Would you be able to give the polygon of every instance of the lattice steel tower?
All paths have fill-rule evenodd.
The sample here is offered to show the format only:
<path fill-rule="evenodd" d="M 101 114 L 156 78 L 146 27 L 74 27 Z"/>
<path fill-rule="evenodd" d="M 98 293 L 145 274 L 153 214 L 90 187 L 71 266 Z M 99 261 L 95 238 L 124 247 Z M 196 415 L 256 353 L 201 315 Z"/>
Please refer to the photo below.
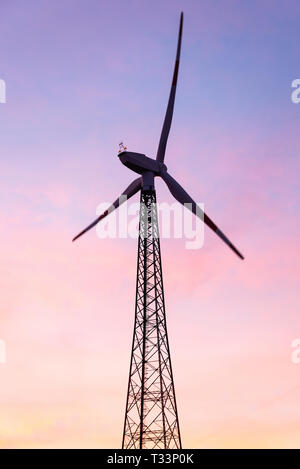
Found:
<path fill-rule="evenodd" d="M 158 222 L 155 189 L 142 189 L 140 203 L 140 218 L 138 248 L 135 321 L 131 358 L 122 448 L 127 449 L 147 448 L 151 449 L 158 448 L 181 448 L 181 442 L 170 353 L 166 322 L 164 295 Z"/>

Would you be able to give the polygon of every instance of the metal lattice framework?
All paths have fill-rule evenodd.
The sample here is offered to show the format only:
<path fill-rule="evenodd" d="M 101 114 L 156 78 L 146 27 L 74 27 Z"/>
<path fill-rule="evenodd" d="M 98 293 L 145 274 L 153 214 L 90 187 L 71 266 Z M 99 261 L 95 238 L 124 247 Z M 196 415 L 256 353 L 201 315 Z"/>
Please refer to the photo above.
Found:
<path fill-rule="evenodd" d="M 141 191 L 140 218 L 138 250 L 135 322 L 132 349 L 122 448 L 127 449 L 181 449 L 181 442 L 170 354 L 166 323 L 159 234 L 155 189 Z"/>

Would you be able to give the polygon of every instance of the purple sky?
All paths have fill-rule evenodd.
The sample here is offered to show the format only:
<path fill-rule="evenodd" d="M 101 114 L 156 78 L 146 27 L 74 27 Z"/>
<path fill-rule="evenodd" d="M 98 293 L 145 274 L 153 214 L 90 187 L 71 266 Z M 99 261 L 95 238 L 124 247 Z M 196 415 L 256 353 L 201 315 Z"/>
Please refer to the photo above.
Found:
<path fill-rule="evenodd" d="M 162 240 L 167 311 L 184 447 L 300 447 L 300 365 L 291 364 L 291 341 L 300 336 L 299 266 L 300 204 L 299 177 L 299 138 L 300 106 L 291 102 L 291 82 L 300 76 L 300 4 L 296 1 L 140 1 L 2 0 L 0 7 L 0 29 L 1 41 L 0 78 L 7 82 L 7 104 L 0 104 L 1 260 L 0 337 L 6 341 L 8 362 L 0 367 L 0 407 L 3 418 L 0 424 L 0 447 L 32 447 L 77 446 L 118 447 L 120 443 L 132 331 L 137 243 L 133 240 L 99 240 L 94 232 L 74 246 L 70 239 L 94 218 L 98 203 L 114 200 L 134 177 L 116 158 L 119 140 L 123 140 L 131 150 L 155 156 L 172 75 L 180 10 L 185 12 L 181 62 L 173 123 L 165 159 L 170 171 L 197 201 L 203 201 L 208 213 L 247 257 L 243 264 L 210 232 L 206 232 L 204 248 L 196 252 L 184 250 L 184 240 Z M 173 200 L 160 180 L 157 185 L 158 201 Z"/>

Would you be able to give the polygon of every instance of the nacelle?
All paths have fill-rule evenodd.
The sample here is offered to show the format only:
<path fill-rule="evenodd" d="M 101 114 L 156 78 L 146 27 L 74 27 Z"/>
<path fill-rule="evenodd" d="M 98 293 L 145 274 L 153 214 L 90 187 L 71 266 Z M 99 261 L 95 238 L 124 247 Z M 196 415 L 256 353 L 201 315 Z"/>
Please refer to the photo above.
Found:
<path fill-rule="evenodd" d="M 118 154 L 120 161 L 127 167 L 138 174 L 142 174 L 148 171 L 152 172 L 155 174 L 160 174 L 161 170 L 166 168 L 165 164 L 160 163 L 155 160 L 150 158 L 143 154 L 132 152 L 124 151 Z"/>

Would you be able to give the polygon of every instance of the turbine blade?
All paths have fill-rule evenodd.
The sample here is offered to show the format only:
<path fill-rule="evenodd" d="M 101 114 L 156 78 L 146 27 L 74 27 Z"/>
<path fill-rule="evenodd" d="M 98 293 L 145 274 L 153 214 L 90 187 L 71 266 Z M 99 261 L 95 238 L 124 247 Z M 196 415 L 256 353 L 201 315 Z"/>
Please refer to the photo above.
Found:
<path fill-rule="evenodd" d="M 126 198 L 122 199 L 121 197 L 123 196 L 127 196 L 127 200 L 130 198 L 140 190 L 142 185 L 142 178 L 140 177 L 136 179 L 124 190 L 124 191 L 121 195 L 109 208 L 94 221 L 76 236 L 72 240 L 73 242 L 77 239 L 96 225 L 97 225 L 99 221 L 106 217 L 108 215 L 113 211 L 119 207 L 122 203 L 126 201 Z"/>
<path fill-rule="evenodd" d="M 183 205 L 188 204 L 186 207 L 190 209 L 194 214 L 199 216 L 204 222 L 208 226 L 238 255 L 242 260 L 244 257 L 230 241 L 223 233 L 215 224 L 201 209 L 194 201 L 189 195 L 171 175 L 166 172 L 164 172 L 160 175 L 165 182 L 174 198 Z"/>
<path fill-rule="evenodd" d="M 176 92 L 178 73 L 180 57 L 181 43 L 182 38 L 183 18 L 183 12 L 181 12 L 178 38 L 176 58 L 175 63 L 172 82 L 167 108 L 164 121 L 159 143 L 156 160 L 160 162 L 164 161 L 165 154 L 167 142 L 172 120 Z"/>

